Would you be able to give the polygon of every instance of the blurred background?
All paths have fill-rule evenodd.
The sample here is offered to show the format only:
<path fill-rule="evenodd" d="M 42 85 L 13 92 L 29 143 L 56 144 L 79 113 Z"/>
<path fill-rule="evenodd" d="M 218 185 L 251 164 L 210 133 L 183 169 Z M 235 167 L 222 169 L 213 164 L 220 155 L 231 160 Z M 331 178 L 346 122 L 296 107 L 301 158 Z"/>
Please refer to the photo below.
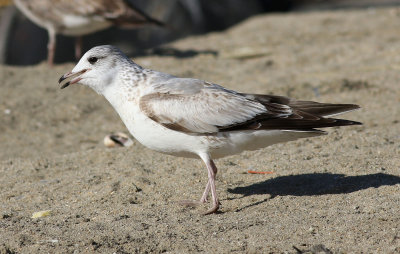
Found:
<path fill-rule="evenodd" d="M 112 44 L 118 46 L 131 57 L 153 54 L 160 55 L 183 55 L 192 53 L 161 46 L 164 44 L 186 36 L 223 30 L 253 15 L 269 12 L 295 12 L 330 10 L 349 8 L 359 8 L 382 7 L 400 5 L 400 0 L 161 0 L 127 0 L 132 2 L 139 8 L 150 16 L 167 24 L 170 28 L 162 28 L 154 26 L 148 26 L 137 29 L 121 29 L 113 27 L 83 37 L 82 53 L 94 46 L 104 44 Z M 0 64 L 17 65 L 31 65 L 44 61 L 47 57 L 47 49 L 48 35 L 46 30 L 35 25 L 16 8 L 11 0 L 0 0 Z M 74 52 L 74 38 L 57 34 L 57 45 L 55 53 L 55 63 L 75 61 Z"/>

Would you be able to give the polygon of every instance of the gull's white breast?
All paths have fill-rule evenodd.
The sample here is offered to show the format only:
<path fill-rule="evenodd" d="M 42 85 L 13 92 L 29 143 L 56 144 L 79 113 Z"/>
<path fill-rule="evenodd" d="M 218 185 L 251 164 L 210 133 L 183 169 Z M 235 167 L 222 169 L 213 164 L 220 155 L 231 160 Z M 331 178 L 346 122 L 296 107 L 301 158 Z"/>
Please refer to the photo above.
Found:
<path fill-rule="evenodd" d="M 143 145 L 153 150 L 164 153 L 185 157 L 196 157 L 195 155 L 202 152 L 206 152 L 208 148 L 207 142 L 204 142 L 204 137 L 193 135 L 188 135 L 188 134 L 168 129 L 152 120 L 141 111 L 136 100 L 124 97 L 124 95 L 120 93 L 116 93 L 114 89 L 109 89 L 103 94 L 112 105 L 119 115 L 131 134 Z"/>
<path fill-rule="evenodd" d="M 190 135 L 169 129 L 153 121 L 145 115 L 138 108 L 135 109 L 133 117 L 126 118 L 122 115 L 121 118 L 132 135 L 143 145 L 153 150 L 164 153 L 185 157 L 197 157 L 196 154 L 207 152 L 209 148 L 207 144 L 202 136 Z"/>

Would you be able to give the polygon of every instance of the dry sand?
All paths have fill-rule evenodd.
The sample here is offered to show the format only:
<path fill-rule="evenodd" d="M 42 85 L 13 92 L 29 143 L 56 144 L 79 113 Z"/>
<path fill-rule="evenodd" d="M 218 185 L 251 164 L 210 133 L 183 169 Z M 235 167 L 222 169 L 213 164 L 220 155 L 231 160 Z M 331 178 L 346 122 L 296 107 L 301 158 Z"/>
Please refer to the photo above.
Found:
<path fill-rule="evenodd" d="M 179 58 L 171 56 L 153 56 L 134 59 L 141 65 L 181 76 L 202 78 L 241 91 L 287 95 L 297 98 L 331 102 L 357 103 L 363 106 L 361 110 L 347 114 L 347 118 L 364 122 L 363 126 L 330 129 L 326 136 L 283 144 L 218 160 L 219 173 L 216 186 L 222 201 L 221 213 L 207 216 L 200 215 L 206 208 L 184 208 L 174 203 L 182 199 L 199 199 L 207 179 L 205 167 L 199 160 L 183 159 L 156 153 L 145 148 L 137 142 L 130 148 L 107 149 L 101 139 L 110 132 L 127 130 L 106 100 L 86 87 L 73 86 L 61 91 L 57 83 L 58 78 L 73 67 L 73 62 L 50 69 L 44 64 L 25 68 L 0 66 L 0 253 L 154 253 L 164 252 L 177 253 L 199 252 L 212 253 L 312 253 L 320 252 L 369 253 L 400 253 L 400 32 L 400 9 L 371 9 L 362 11 L 347 11 L 257 16 L 226 31 L 182 40 L 169 46 L 182 51 Z M 32 212 L 51 210 L 51 216 L 32 219 Z M 247 174 L 247 170 L 274 171 L 272 175 Z"/>

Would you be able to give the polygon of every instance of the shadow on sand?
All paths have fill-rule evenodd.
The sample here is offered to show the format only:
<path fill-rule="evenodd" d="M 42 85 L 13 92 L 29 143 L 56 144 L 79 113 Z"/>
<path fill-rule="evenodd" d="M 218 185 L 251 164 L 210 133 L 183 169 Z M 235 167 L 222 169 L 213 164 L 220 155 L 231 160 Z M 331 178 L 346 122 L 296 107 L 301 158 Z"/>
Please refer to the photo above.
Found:
<path fill-rule="evenodd" d="M 197 50 L 191 49 L 183 50 L 175 48 L 169 47 L 158 47 L 160 48 L 156 48 L 135 52 L 135 54 L 128 57 L 134 57 L 155 56 L 167 56 L 184 59 L 185 58 L 190 58 L 195 57 L 199 55 L 211 55 L 215 57 L 218 56 L 218 51 L 212 50 Z"/>
<path fill-rule="evenodd" d="M 339 194 L 350 193 L 370 188 L 377 188 L 383 186 L 390 186 L 400 184 L 400 177 L 393 175 L 381 173 L 355 176 L 347 176 L 343 174 L 317 173 L 313 174 L 307 174 L 283 176 L 278 177 L 243 187 L 229 188 L 228 192 L 236 194 L 242 194 L 244 197 L 254 195 L 260 195 L 269 194 L 270 196 L 264 200 L 251 205 L 250 206 L 257 205 L 275 197 L 276 196 L 285 196 L 289 195 L 294 196 L 308 196 L 334 194 Z"/>

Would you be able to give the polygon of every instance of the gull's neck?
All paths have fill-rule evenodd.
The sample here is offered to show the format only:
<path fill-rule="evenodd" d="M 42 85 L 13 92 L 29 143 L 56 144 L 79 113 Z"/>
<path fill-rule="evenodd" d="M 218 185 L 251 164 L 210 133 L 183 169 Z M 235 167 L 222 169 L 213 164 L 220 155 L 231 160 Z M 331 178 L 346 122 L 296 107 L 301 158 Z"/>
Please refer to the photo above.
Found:
<path fill-rule="evenodd" d="M 105 86 L 105 88 L 102 92 L 103 95 L 110 103 L 118 113 L 123 120 L 127 116 L 123 116 L 131 111 L 133 106 L 134 108 L 137 104 L 137 101 L 139 97 L 139 84 L 142 80 L 141 75 L 143 69 L 139 66 L 134 66 L 134 68 L 130 68 L 129 71 L 120 71 L 109 84 Z"/>

